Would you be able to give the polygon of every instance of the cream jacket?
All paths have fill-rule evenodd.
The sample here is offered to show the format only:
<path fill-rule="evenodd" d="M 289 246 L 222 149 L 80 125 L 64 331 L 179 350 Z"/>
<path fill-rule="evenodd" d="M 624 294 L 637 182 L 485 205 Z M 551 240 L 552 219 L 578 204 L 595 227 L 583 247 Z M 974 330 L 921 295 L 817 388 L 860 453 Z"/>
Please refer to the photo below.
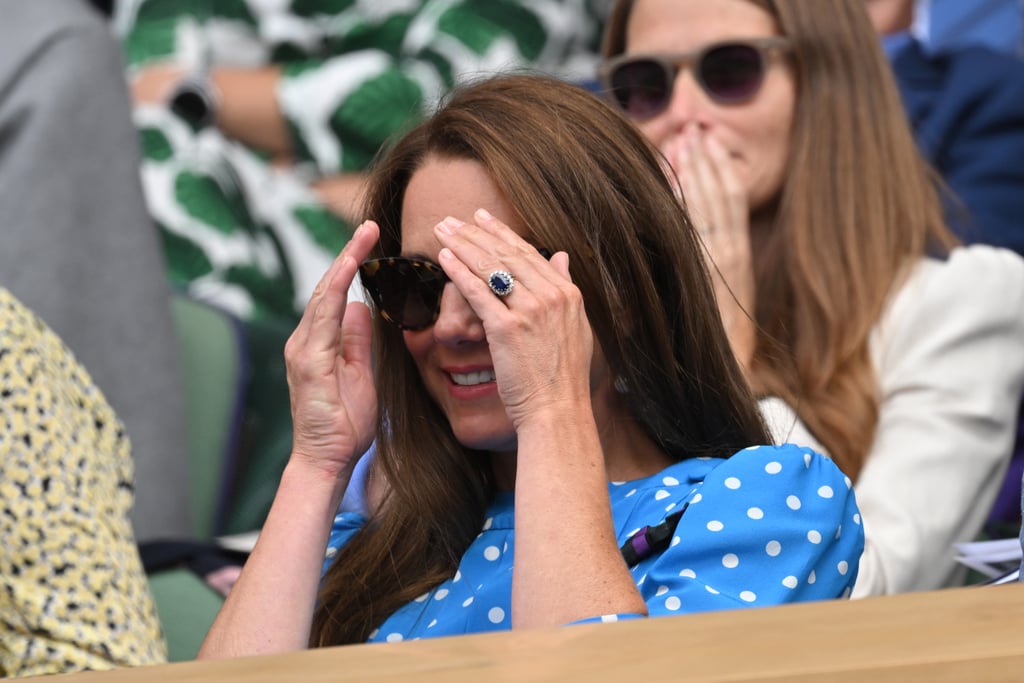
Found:
<path fill-rule="evenodd" d="M 875 439 L 855 489 L 867 540 L 853 597 L 935 589 L 956 584 L 963 576 L 954 559 L 954 543 L 973 540 L 980 530 L 1002 482 L 1016 432 L 1018 408 L 1024 383 L 1024 260 L 1012 252 L 982 245 L 955 249 L 947 261 L 924 259 L 896 292 L 872 334 L 869 345 L 881 392 L 880 416 Z M 776 441 L 810 445 L 827 454 L 790 407 L 778 398 L 767 398 L 760 403 Z"/>

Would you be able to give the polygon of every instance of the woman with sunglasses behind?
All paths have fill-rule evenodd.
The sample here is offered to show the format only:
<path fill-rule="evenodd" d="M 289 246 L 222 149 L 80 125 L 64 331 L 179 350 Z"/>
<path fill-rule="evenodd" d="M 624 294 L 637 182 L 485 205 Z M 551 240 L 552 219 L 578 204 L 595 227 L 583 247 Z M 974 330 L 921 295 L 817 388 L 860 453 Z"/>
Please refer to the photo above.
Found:
<path fill-rule="evenodd" d="M 863 537 L 849 482 L 831 461 L 799 446 L 762 446 L 769 437 L 721 325 L 697 237 L 676 198 L 655 152 L 629 122 L 581 88 L 541 77 L 515 76 L 485 81 L 459 91 L 435 116 L 400 139 L 380 160 L 370 180 L 364 222 L 320 283 L 286 349 L 295 430 L 293 452 L 259 542 L 203 646 L 202 656 L 224 656 L 366 641 L 383 641 L 839 597 L 851 587 Z M 368 516 L 335 512 L 356 460 L 376 437 L 374 474 L 384 485 Z M 358 269 L 377 313 L 345 297 Z"/>
<path fill-rule="evenodd" d="M 609 95 L 668 159 L 712 265 L 718 302 L 733 351 L 761 400 L 767 420 L 779 440 L 820 446 L 855 481 L 867 542 L 853 596 L 938 588 L 958 580 L 952 544 L 976 536 L 998 489 L 1012 443 L 1024 373 L 1024 267 L 1016 254 L 986 247 L 959 248 L 944 222 L 932 176 L 918 155 L 892 77 L 861 0 L 764 0 L 636 0 L 617 2 L 609 21 L 602 74 Z"/>

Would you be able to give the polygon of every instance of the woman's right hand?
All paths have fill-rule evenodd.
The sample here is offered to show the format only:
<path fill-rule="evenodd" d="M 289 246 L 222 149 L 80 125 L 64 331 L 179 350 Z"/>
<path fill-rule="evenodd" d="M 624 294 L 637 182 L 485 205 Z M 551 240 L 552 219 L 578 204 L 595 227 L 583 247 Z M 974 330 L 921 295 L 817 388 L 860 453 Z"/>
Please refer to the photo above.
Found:
<path fill-rule="evenodd" d="M 372 331 L 370 313 L 366 305 L 359 302 L 346 303 L 348 291 L 361 263 L 369 254 L 379 236 L 379 228 L 374 221 L 366 221 L 360 226 L 318 284 L 297 327 L 284 346 L 293 424 L 292 462 L 306 462 L 346 481 L 357 460 L 369 447 L 374 437 L 378 418 L 377 396 L 373 378 L 371 345 Z"/>
<path fill-rule="evenodd" d="M 746 191 L 734 170 L 732 160 L 719 142 L 692 125 L 666 144 L 663 151 L 677 177 L 692 222 L 704 244 L 720 314 L 734 354 L 744 371 L 748 370 L 756 345 L 756 327 L 753 317 L 756 290 L 751 249 L 749 209 Z"/>

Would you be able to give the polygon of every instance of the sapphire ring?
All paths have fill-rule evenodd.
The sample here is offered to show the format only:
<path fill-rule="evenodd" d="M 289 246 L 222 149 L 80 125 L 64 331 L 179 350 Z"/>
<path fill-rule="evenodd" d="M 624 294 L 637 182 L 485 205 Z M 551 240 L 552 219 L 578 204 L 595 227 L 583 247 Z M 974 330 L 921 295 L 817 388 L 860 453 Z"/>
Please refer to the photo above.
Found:
<path fill-rule="evenodd" d="M 489 288 L 499 297 L 503 298 L 507 296 L 511 293 L 515 282 L 514 278 L 510 272 L 503 270 L 496 270 L 489 275 L 487 281 Z"/>

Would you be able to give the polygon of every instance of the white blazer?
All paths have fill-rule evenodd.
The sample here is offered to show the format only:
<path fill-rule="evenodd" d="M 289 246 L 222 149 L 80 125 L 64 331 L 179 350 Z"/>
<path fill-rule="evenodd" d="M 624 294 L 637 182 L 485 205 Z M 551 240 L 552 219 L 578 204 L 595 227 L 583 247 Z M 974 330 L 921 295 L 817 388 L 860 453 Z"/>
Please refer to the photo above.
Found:
<path fill-rule="evenodd" d="M 880 414 L 875 438 L 855 489 L 867 538 L 853 597 L 935 589 L 962 582 L 963 572 L 955 563 L 953 543 L 973 540 L 981 529 L 1002 482 L 1016 432 L 1018 408 L 1024 383 L 1024 260 L 1007 250 L 978 245 L 955 249 L 947 260 L 923 259 L 892 298 L 870 337 L 870 351 L 880 388 Z M 762 399 L 761 409 L 777 442 L 796 442 L 826 452 L 788 405 L 777 398 Z"/>

